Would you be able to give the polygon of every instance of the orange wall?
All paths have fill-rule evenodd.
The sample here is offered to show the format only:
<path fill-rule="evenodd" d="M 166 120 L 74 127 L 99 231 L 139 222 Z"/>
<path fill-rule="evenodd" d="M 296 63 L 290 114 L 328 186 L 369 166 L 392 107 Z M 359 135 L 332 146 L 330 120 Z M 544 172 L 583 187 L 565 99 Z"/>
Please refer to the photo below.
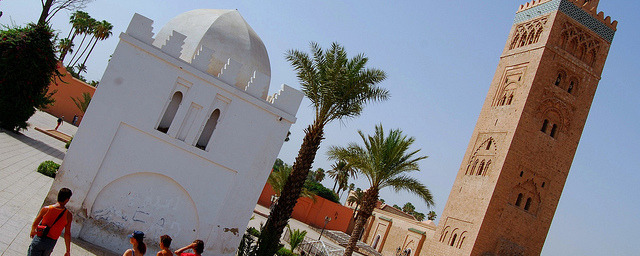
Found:
<path fill-rule="evenodd" d="M 57 117 L 64 116 L 64 120 L 70 124 L 75 114 L 78 116 L 78 122 L 75 124 L 78 125 L 82 119 L 83 114 L 77 107 L 71 98 L 78 98 L 83 99 L 82 94 L 87 91 L 92 97 L 96 89 L 96 88 L 85 83 L 71 76 L 59 62 L 58 66 L 58 70 L 63 76 L 59 79 L 56 78 L 49 87 L 49 93 L 58 90 L 53 96 L 55 100 L 52 106 L 47 107 L 44 111 Z M 55 128 L 55 123 L 50 125 Z"/>
<path fill-rule="evenodd" d="M 299 198 L 297 203 L 293 210 L 292 217 L 297 220 L 314 227 L 321 228 L 324 226 L 324 222 L 325 216 L 331 217 L 331 221 L 327 224 L 326 229 L 333 230 L 338 230 L 349 234 L 353 227 L 352 218 L 353 214 L 353 210 L 349 208 L 320 197 L 316 196 L 315 204 L 312 199 L 304 197 Z M 258 202 L 261 206 L 269 207 L 271 198 L 275 193 L 269 184 L 266 183 Z"/>

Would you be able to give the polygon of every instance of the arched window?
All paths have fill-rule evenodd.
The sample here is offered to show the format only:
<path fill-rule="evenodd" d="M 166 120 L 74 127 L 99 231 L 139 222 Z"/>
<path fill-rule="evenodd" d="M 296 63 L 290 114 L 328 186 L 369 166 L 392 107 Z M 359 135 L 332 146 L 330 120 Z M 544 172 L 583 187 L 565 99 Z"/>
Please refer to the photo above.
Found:
<path fill-rule="evenodd" d="M 458 246 L 458 248 L 461 248 L 466 237 L 464 236 L 463 235 Z"/>
<path fill-rule="evenodd" d="M 536 33 L 536 35 L 533 43 L 537 43 L 539 40 L 543 31 L 543 27 L 540 27 Z"/>
<path fill-rule="evenodd" d="M 214 110 L 210 117 L 207 121 L 200 136 L 200 137 L 197 142 L 196 147 L 201 148 L 199 149 L 205 150 L 208 144 L 214 130 L 215 130 L 220 115 L 220 111 L 221 110 L 218 109 Z"/>
<path fill-rule="evenodd" d="M 182 93 L 178 91 L 174 93 L 170 102 L 166 109 L 162 118 L 159 125 L 158 124 L 157 130 L 163 132 L 163 133 L 167 133 L 172 122 L 179 107 L 183 97 Z"/>
<path fill-rule="evenodd" d="M 507 100 L 507 104 L 506 102 L 507 105 L 511 105 L 513 98 L 513 93 L 512 96 L 511 94 Z"/>
<path fill-rule="evenodd" d="M 572 54 L 575 55 L 576 55 L 576 51 L 578 46 L 578 38 L 576 37 L 574 37 L 569 43 L 567 51 Z"/>
<path fill-rule="evenodd" d="M 405 251 L 405 254 L 403 255 L 407 256 L 411 256 L 412 250 L 411 248 L 407 248 Z"/>
<path fill-rule="evenodd" d="M 597 51 L 596 49 L 592 49 L 594 50 L 590 50 L 588 55 L 587 58 L 587 64 L 591 65 L 589 66 L 594 66 L 596 61 Z"/>
<path fill-rule="evenodd" d="M 485 161 L 484 160 L 480 163 L 477 174 L 478 176 L 482 174 L 485 164 Z"/>
<path fill-rule="evenodd" d="M 517 33 L 512 42 L 510 46 L 510 49 L 513 49 L 517 47 L 517 43 L 519 42 L 520 35 L 517 31 L 516 33 Z"/>
<path fill-rule="evenodd" d="M 555 138 L 557 129 L 558 126 L 555 124 L 553 124 L 550 134 L 551 137 Z"/>
<path fill-rule="evenodd" d="M 560 84 L 562 80 L 562 75 L 563 74 L 559 73 L 556 80 L 554 84 L 556 86 L 560 86 Z"/>
<path fill-rule="evenodd" d="M 491 160 L 489 160 L 485 166 L 485 171 L 484 169 L 483 175 L 486 175 L 489 169 L 491 162 Z"/>
<path fill-rule="evenodd" d="M 454 234 L 451 240 L 450 245 L 450 246 L 454 246 L 456 238 L 457 238 L 457 234 Z"/>
<path fill-rule="evenodd" d="M 528 197 L 525 205 L 524 210 L 528 211 L 530 209 L 532 201 L 532 198 L 529 197 L 529 199 Z"/>
<path fill-rule="evenodd" d="M 547 128 L 549 123 L 548 119 L 545 119 L 542 126 L 541 131 L 541 132 L 546 133 Z"/>
<path fill-rule="evenodd" d="M 373 249 L 377 249 L 377 245 L 378 245 L 380 239 L 380 235 L 377 235 L 375 238 L 373 244 L 372 242 L 372 247 Z"/>
<path fill-rule="evenodd" d="M 574 88 L 575 82 L 573 81 L 571 81 L 569 86 L 567 90 L 567 92 L 571 94 Z"/>
<path fill-rule="evenodd" d="M 526 45 L 527 40 L 528 36 L 529 35 L 525 32 L 520 39 L 519 47 Z"/>
<path fill-rule="evenodd" d="M 447 235 L 448 237 L 448 232 L 447 230 L 441 240 L 441 242 L 445 242 L 446 240 Z"/>
<path fill-rule="evenodd" d="M 478 163 L 478 160 L 476 160 L 473 165 L 469 174 L 472 175 L 473 175 L 474 172 Z"/>
<path fill-rule="evenodd" d="M 492 144 L 492 139 L 489 139 L 488 144 L 487 142 L 486 150 L 489 150 Z"/>
<path fill-rule="evenodd" d="M 523 199 L 523 194 L 521 193 L 519 193 L 517 199 L 515 203 L 516 206 L 520 206 L 521 205 L 522 197 Z"/>

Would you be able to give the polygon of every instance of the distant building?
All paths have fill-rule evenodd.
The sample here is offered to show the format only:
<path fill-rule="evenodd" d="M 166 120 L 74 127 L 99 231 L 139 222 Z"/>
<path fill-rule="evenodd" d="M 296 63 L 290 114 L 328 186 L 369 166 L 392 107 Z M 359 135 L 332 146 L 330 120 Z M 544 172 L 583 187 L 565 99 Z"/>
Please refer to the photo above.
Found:
<path fill-rule="evenodd" d="M 160 235 L 169 234 L 176 245 L 187 245 L 196 238 L 205 241 L 205 255 L 234 255 L 268 175 L 288 132 L 303 97 L 301 92 L 284 85 L 276 95 L 268 96 L 270 80 L 270 64 L 266 49 L 261 40 L 236 10 L 194 10 L 175 17 L 154 36 L 151 20 L 138 14 L 134 15 L 125 33 L 120 34 L 120 41 L 112 57 L 49 193 L 47 201 L 54 201 L 58 190 L 65 186 L 73 189 L 73 196 L 67 207 L 74 215 L 73 236 L 120 253 L 131 247 L 126 236 L 134 230 L 142 230 L 148 238 L 149 252 L 157 251 L 157 240 Z"/>
<path fill-rule="evenodd" d="M 519 7 L 487 96 L 434 237 L 430 241 L 426 255 L 540 255 L 578 145 L 618 22 L 597 11 L 598 0 L 536 0 Z"/>

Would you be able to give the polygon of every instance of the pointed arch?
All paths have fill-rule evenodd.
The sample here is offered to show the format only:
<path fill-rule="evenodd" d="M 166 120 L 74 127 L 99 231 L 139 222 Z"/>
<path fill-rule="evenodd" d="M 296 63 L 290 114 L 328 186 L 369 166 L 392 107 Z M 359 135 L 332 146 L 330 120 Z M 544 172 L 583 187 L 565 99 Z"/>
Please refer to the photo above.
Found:
<path fill-rule="evenodd" d="M 173 95 L 170 102 L 165 110 L 162 118 L 157 128 L 156 129 L 164 133 L 168 133 L 167 132 L 174 119 L 178 109 L 182 101 L 183 96 L 182 92 L 178 91 L 173 94 Z"/>
<path fill-rule="evenodd" d="M 198 140 L 196 144 L 196 147 L 201 148 L 199 149 L 205 150 L 217 125 L 219 117 L 220 117 L 220 111 L 219 109 L 215 109 L 210 116 L 206 123 Z"/>

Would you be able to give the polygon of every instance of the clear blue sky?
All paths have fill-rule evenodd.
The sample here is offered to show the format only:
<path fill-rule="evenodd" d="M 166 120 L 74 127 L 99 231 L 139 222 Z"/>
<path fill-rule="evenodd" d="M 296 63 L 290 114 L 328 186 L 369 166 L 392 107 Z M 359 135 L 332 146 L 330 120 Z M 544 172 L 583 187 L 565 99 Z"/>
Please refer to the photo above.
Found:
<path fill-rule="evenodd" d="M 410 200 L 422 212 L 433 210 L 441 214 L 468 143 L 519 4 L 525 1 L 330 1 L 206 1 L 96 0 L 86 10 L 97 20 L 107 20 L 114 25 L 114 35 L 97 46 L 87 65 L 89 80 L 99 80 L 115 47 L 119 33 L 124 31 L 133 13 L 137 12 L 154 20 L 156 33 L 171 17 L 192 9 L 237 9 L 263 40 L 270 55 L 272 70 L 272 89 L 283 83 L 299 88 L 295 75 L 283 57 L 286 50 L 293 48 L 307 50 L 309 41 L 315 41 L 326 47 L 334 40 L 344 45 L 350 54 L 365 53 L 370 59 L 369 65 L 387 71 L 388 79 L 381 84 L 390 90 L 392 97 L 389 101 L 368 106 L 361 117 L 329 125 L 314 166 L 329 169 L 331 162 L 326 160 L 325 149 L 331 145 L 343 145 L 347 142 L 358 141 L 357 129 L 370 134 L 375 124 L 382 123 L 385 128 L 399 128 L 417 139 L 414 146 L 430 157 L 420 163 L 422 171 L 413 175 L 429 186 L 434 195 L 436 206 L 430 210 L 414 196 L 387 190 L 380 195 L 389 203 L 401 205 Z M 639 70 L 640 20 L 638 1 L 601 0 L 599 9 L 619 22 L 618 29 L 560 202 L 543 250 L 543 255 L 638 255 L 640 244 L 635 241 L 639 234 L 640 222 L 636 216 L 640 205 L 639 193 L 632 188 L 640 184 L 639 130 L 640 108 Z M 0 0 L 0 10 L 4 12 L 0 24 L 22 24 L 37 20 L 40 11 L 39 0 Z M 298 113 L 298 122 L 292 127 L 291 141 L 284 143 L 280 156 L 286 163 L 292 163 L 300 146 L 304 129 L 314 117 L 306 99 Z M 68 12 L 61 12 L 53 21 L 53 25 L 64 37 L 69 31 Z M 356 185 L 364 187 L 365 181 L 357 181 Z M 328 187 L 333 183 L 329 180 L 324 182 Z"/>

